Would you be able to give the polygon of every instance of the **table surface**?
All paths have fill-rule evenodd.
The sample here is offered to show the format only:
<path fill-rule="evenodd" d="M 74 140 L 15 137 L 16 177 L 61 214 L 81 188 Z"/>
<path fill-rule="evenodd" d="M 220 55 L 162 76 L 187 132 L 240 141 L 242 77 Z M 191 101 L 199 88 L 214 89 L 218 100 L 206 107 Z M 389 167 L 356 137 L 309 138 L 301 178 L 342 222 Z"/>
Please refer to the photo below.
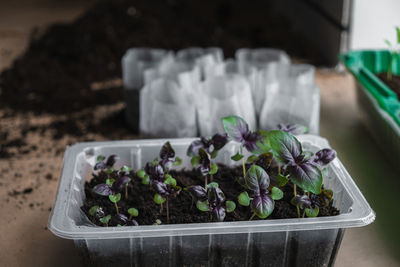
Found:
<path fill-rule="evenodd" d="M 400 266 L 398 247 L 400 243 L 400 233 L 398 225 L 400 221 L 400 209 L 396 195 L 400 187 L 399 174 L 385 160 L 381 151 L 362 124 L 361 115 L 356 102 L 356 89 L 352 77 L 348 74 L 325 70 L 317 70 L 316 81 L 321 89 L 321 136 L 328 138 L 332 147 L 336 149 L 338 155 L 377 214 L 377 220 L 368 227 L 347 229 L 336 262 L 336 266 L 380 266 L 385 267 Z M 53 235 L 46 227 L 51 207 L 55 199 L 63 155 L 55 155 L 54 150 L 41 149 L 40 153 L 23 155 L 11 160 L 0 159 L 0 259 L 3 266 L 82 266 L 72 241 L 59 238 Z M 12 62 L 26 47 L 30 31 L 35 26 L 42 28 L 54 22 L 71 21 L 80 14 L 88 5 L 88 1 L 61 1 L 56 4 L 47 0 L 16 1 L 3 0 L 0 4 L 0 71 L 9 66 Z M 27 123 L 34 125 L 50 123 L 52 116 L 37 116 L 31 114 L 0 119 L 0 129 L 17 129 Z M 25 141 L 29 144 L 35 144 L 41 148 L 66 145 L 74 141 L 73 138 L 62 138 L 56 141 L 35 133 L 27 136 Z M 20 191 L 29 187 L 33 188 L 32 193 L 10 197 L 10 193 L 14 190 Z M 37 166 L 42 166 L 41 171 L 37 172 Z M 0 106 L 0 115 L 4 110 Z M 50 173 L 52 179 L 46 179 Z"/>

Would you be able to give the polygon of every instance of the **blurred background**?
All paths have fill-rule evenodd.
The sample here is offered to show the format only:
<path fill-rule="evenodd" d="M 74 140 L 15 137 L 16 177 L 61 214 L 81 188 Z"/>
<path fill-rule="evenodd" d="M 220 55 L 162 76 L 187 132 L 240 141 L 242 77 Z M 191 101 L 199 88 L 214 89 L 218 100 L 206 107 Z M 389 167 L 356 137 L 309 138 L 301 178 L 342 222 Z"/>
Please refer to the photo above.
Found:
<path fill-rule="evenodd" d="M 293 61 L 317 65 L 316 82 L 321 89 L 320 135 L 326 137 L 376 213 L 378 219 L 370 226 L 346 230 L 335 266 L 400 266 L 398 247 L 400 243 L 398 192 L 400 185 L 400 173 L 388 159 L 363 124 L 364 115 L 357 104 L 355 81 L 339 63 L 338 54 L 353 49 L 387 48 L 383 39 L 395 40 L 394 27 L 400 24 L 400 2 L 393 0 L 376 1 L 346 0 L 225 1 L 141 0 L 122 1 L 54 0 L 1 0 L 0 5 L 0 212 L 0 258 L 3 266 L 81 266 L 72 241 L 57 238 L 47 230 L 47 220 L 55 199 L 65 146 L 82 141 L 132 139 L 142 137 L 126 125 L 124 118 L 125 105 L 121 77 L 121 58 L 129 47 L 157 47 L 176 50 L 192 46 L 217 46 L 223 48 L 225 57 L 233 57 L 235 49 L 246 47 L 271 47 L 285 50 Z"/>

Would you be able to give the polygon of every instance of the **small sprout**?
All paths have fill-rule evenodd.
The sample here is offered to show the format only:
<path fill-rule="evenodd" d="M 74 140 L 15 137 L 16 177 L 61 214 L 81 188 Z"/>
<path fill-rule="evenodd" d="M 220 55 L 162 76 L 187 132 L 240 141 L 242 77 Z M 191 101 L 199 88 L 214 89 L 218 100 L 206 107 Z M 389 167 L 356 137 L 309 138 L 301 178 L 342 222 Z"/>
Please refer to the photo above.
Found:
<path fill-rule="evenodd" d="M 272 187 L 271 192 L 271 194 L 270 195 L 273 200 L 279 200 L 283 198 L 283 193 L 281 189 L 280 191 L 280 189 L 276 187 Z"/>
<path fill-rule="evenodd" d="M 166 176 L 166 180 L 163 182 L 158 181 L 154 181 L 152 184 L 157 193 L 155 194 L 153 199 L 155 203 L 160 205 L 160 212 L 162 212 L 162 205 L 165 201 L 166 202 L 167 222 L 168 224 L 169 222 L 169 198 L 175 197 L 180 193 L 181 189 L 182 188 L 176 185 L 176 181 L 172 176 L 167 174 Z"/>
<path fill-rule="evenodd" d="M 264 219 L 270 215 L 274 209 L 274 201 L 272 197 L 269 193 L 268 188 L 270 183 L 270 179 L 266 171 L 261 167 L 256 165 L 252 165 L 245 175 L 244 182 L 244 186 L 250 193 L 252 197 L 249 197 L 249 194 L 244 193 L 244 192 L 240 194 L 238 199 L 240 204 L 244 204 L 244 206 L 250 206 L 254 214 L 251 219 L 256 215 L 260 218 Z M 279 198 L 280 193 L 275 189 L 274 198 Z"/>
<path fill-rule="evenodd" d="M 132 170 L 132 168 L 125 165 L 121 167 L 119 171 L 119 173 L 125 174 L 125 175 L 129 174 Z"/>
<path fill-rule="evenodd" d="M 93 189 L 93 192 L 99 195 L 106 196 L 114 195 L 124 190 L 125 188 L 125 197 L 127 200 L 128 196 L 128 183 L 132 180 L 127 176 L 122 176 L 116 180 L 112 179 L 107 179 L 105 184 L 100 184 L 96 185 Z"/>
<path fill-rule="evenodd" d="M 108 224 L 111 219 L 111 215 L 108 215 L 99 219 L 100 222 L 103 223 L 104 226 L 108 226 Z"/>
<path fill-rule="evenodd" d="M 182 159 L 180 157 L 176 157 L 174 163 L 173 164 L 174 166 L 178 166 L 182 164 Z"/>
<path fill-rule="evenodd" d="M 233 156 L 231 158 L 232 160 L 237 161 L 241 160 L 241 159 L 245 156 L 243 155 L 238 152 Z"/>
<path fill-rule="evenodd" d="M 90 208 L 89 213 L 91 216 L 95 216 L 96 212 L 99 210 L 99 206 L 96 205 L 96 206 L 91 207 L 91 210 Z"/>
<path fill-rule="evenodd" d="M 200 189 L 201 187 L 199 186 L 195 189 L 198 189 L 198 191 L 192 189 L 192 192 L 194 192 L 197 199 L 196 206 L 200 211 L 211 212 L 212 216 L 216 221 L 221 222 L 223 221 L 225 217 L 227 212 L 232 212 L 236 209 L 236 204 L 231 201 L 226 201 L 225 196 L 220 188 L 215 186 L 209 186 L 207 189 L 207 193 L 208 194 L 204 195 L 204 188 Z"/>
<path fill-rule="evenodd" d="M 313 208 L 307 208 L 305 209 L 305 213 L 307 216 L 308 217 L 317 217 L 319 212 L 319 208 L 320 207 L 316 206 Z"/>
<path fill-rule="evenodd" d="M 274 179 L 277 185 L 278 186 L 282 187 L 286 185 L 289 180 L 288 176 L 282 175 L 284 174 L 279 173 L 278 175 L 274 177 Z"/>
<path fill-rule="evenodd" d="M 103 155 L 99 155 L 96 159 L 96 163 L 94 167 L 94 170 L 106 170 L 106 173 L 110 174 L 114 170 L 113 166 L 118 159 L 119 158 L 115 155 L 110 155 L 105 162 L 105 158 Z M 109 169 L 112 169 L 110 172 Z"/>
<path fill-rule="evenodd" d="M 116 209 L 116 213 L 119 214 L 119 211 L 117 203 L 119 202 L 121 198 L 121 194 L 119 193 L 115 195 L 110 195 L 108 196 L 110 201 L 113 203 L 114 203 L 115 209 Z"/>
<path fill-rule="evenodd" d="M 106 184 L 110 186 L 112 186 L 115 181 L 115 179 L 106 179 Z"/>
<path fill-rule="evenodd" d="M 219 184 L 215 182 L 212 182 L 208 184 L 207 185 L 206 187 L 207 189 L 213 186 L 215 187 L 219 187 Z"/>
<path fill-rule="evenodd" d="M 278 129 L 294 135 L 297 135 L 304 134 L 308 133 L 308 128 L 305 126 L 298 124 L 290 124 L 286 125 L 282 124 L 278 124 Z"/>
<path fill-rule="evenodd" d="M 155 223 L 152 225 L 161 225 L 162 224 L 161 220 L 157 219 L 156 219 Z"/>
<path fill-rule="evenodd" d="M 211 139 L 209 139 L 202 137 L 198 140 L 193 141 L 188 148 L 187 153 L 188 156 L 191 157 L 197 156 L 200 148 L 204 149 L 211 157 L 211 158 L 215 158 L 218 154 L 218 151 L 222 149 L 226 144 L 228 141 L 226 134 L 220 134 L 216 133 Z"/>
<path fill-rule="evenodd" d="M 139 215 L 139 211 L 135 208 L 129 208 L 128 210 L 129 216 L 130 214 L 129 220 L 133 219 L 131 218 L 133 217 L 137 217 Z"/>
<path fill-rule="evenodd" d="M 159 154 L 160 159 L 158 163 L 156 164 L 160 164 L 164 170 L 164 171 L 168 172 L 169 170 L 172 166 L 173 165 L 177 166 L 181 164 L 182 161 L 181 158 L 177 157 L 175 157 L 175 152 L 170 143 L 171 142 L 166 142 L 162 147 Z"/>
<path fill-rule="evenodd" d="M 159 194 L 157 193 L 155 194 L 153 199 L 155 203 L 159 205 L 163 204 L 166 200 L 167 199 L 163 197 Z"/>
<path fill-rule="evenodd" d="M 140 169 L 137 173 L 138 178 L 139 178 L 143 179 L 146 174 L 145 170 L 144 169 Z"/>

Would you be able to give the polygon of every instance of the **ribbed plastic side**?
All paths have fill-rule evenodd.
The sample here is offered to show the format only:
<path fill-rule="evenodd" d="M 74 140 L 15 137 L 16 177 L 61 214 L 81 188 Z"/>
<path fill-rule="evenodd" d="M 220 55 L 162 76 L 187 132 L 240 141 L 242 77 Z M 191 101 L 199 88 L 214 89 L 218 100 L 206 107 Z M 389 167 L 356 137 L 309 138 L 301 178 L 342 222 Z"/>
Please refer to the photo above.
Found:
<path fill-rule="evenodd" d="M 203 266 L 210 267 L 271 267 L 278 266 L 287 267 L 334 266 L 336 255 L 344 233 L 344 229 L 330 229 L 328 230 L 296 231 L 263 233 L 187 236 L 177 236 L 154 238 L 142 238 L 98 240 L 76 240 L 75 243 L 85 258 L 84 261 L 87 266 L 102 266 L 106 267 L 119 266 L 165 266 L 174 267 L 178 266 L 193 267 Z"/>

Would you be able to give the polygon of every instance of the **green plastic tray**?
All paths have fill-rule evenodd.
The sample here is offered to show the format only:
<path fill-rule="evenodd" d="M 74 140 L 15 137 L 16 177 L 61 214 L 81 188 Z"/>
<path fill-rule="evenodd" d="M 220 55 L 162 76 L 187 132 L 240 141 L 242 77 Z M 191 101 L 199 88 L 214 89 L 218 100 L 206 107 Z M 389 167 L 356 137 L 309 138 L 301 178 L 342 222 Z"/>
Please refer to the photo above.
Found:
<path fill-rule="evenodd" d="M 353 51 L 339 55 L 341 61 L 357 80 L 361 88 L 369 92 L 374 98 L 378 102 L 379 106 L 391 116 L 396 123 L 400 126 L 400 102 L 394 92 L 374 74 L 376 74 L 387 71 L 391 58 L 390 52 L 386 50 L 365 50 L 361 51 Z M 395 74 L 400 75 L 400 58 L 397 57 L 392 66 L 392 72 Z"/>

